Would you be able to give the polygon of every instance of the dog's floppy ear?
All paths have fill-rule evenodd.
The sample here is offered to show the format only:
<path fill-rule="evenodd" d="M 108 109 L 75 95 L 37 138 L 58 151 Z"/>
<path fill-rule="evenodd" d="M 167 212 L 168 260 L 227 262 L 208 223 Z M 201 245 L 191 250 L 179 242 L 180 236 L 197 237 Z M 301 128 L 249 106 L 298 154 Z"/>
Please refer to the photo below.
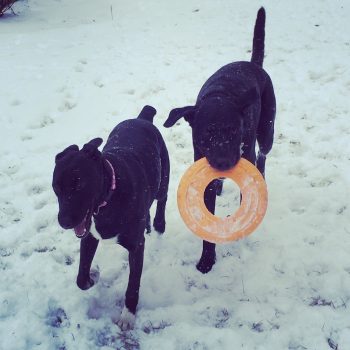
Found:
<path fill-rule="evenodd" d="M 102 143 L 103 142 L 102 138 L 95 138 L 90 141 L 83 146 L 82 151 L 88 154 L 88 156 L 94 159 L 96 159 L 100 157 L 101 153 L 98 149 L 98 148 Z"/>
<path fill-rule="evenodd" d="M 176 108 L 170 111 L 168 118 L 163 125 L 164 125 L 164 127 L 168 128 L 174 125 L 180 118 L 184 117 L 185 120 L 192 126 L 195 110 L 195 106 L 187 106 L 180 108 Z"/>
<path fill-rule="evenodd" d="M 145 105 L 139 114 L 137 118 L 139 119 L 143 119 L 148 121 L 152 123 L 153 123 L 153 119 L 157 112 L 155 108 L 149 105 Z"/>
<path fill-rule="evenodd" d="M 93 139 L 83 146 L 83 150 L 85 146 L 90 145 L 96 148 L 97 148 L 103 143 L 103 139 L 101 138 L 95 138 Z"/>
<path fill-rule="evenodd" d="M 61 152 L 56 155 L 55 159 L 55 163 L 56 163 L 67 155 L 68 153 L 73 152 L 77 152 L 79 151 L 79 147 L 76 145 L 72 145 L 68 147 Z"/>
<path fill-rule="evenodd" d="M 257 100 L 259 96 L 257 91 L 256 88 L 252 88 L 244 93 L 242 96 L 240 96 L 238 103 L 238 108 L 241 110 L 243 110 L 251 105 Z"/>

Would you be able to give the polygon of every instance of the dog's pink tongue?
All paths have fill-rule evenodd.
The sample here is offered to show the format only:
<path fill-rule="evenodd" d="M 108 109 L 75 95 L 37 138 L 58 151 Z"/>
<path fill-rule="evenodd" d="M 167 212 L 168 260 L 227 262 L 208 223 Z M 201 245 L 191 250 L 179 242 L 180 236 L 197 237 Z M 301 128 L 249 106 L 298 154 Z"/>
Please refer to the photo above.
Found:
<path fill-rule="evenodd" d="M 75 233 L 77 237 L 81 237 L 85 234 L 86 230 L 85 224 L 85 220 L 83 220 L 83 222 L 74 228 Z"/>

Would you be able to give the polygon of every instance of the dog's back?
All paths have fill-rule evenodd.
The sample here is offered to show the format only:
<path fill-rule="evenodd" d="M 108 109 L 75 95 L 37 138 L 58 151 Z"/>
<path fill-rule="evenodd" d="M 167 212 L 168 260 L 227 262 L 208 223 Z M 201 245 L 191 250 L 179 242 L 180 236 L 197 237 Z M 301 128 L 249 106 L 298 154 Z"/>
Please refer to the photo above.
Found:
<path fill-rule="evenodd" d="M 145 106 L 142 110 L 137 118 L 125 120 L 117 125 L 112 131 L 109 136 L 105 146 L 103 149 L 103 153 L 115 153 L 115 150 L 119 150 L 122 149 L 137 154 L 142 154 L 147 158 L 151 156 L 162 143 L 163 139 L 159 131 L 153 124 L 153 118 L 157 111 L 152 106 Z"/>
<path fill-rule="evenodd" d="M 170 166 L 167 148 L 160 132 L 153 124 L 153 118 L 157 111 L 152 106 L 145 106 L 142 110 L 137 118 L 126 120 L 120 123 L 112 130 L 104 147 L 102 153 L 116 158 L 123 158 L 127 157 L 129 159 L 128 166 L 130 172 L 140 175 L 140 170 L 144 174 L 150 187 L 156 190 L 156 199 L 165 197 L 167 192 L 169 179 L 169 170 Z"/>

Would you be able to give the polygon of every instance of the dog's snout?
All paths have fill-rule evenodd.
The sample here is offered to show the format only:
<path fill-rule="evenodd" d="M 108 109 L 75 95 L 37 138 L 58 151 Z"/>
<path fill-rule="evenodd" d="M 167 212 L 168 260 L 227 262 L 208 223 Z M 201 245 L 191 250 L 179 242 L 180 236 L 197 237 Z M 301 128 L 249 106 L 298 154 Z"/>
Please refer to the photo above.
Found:
<path fill-rule="evenodd" d="M 223 171 L 230 169 L 235 163 L 230 160 L 230 159 L 222 157 L 220 157 L 211 162 L 212 163 L 211 165 L 218 170 Z"/>
<path fill-rule="evenodd" d="M 70 217 L 66 215 L 62 215 L 60 212 L 58 215 L 58 221 L 60 226 L 64 229 L 69 229 L 73 228 L 74 224 L 73 223 L 73 219 Z"/>
<path fill-rule="evenodd" d="M 227 159 L 223 158 L 224 159 L 218 159 L 217 166 L 219 170 L 225 170 L 229 169 L 230 165 L 230 163 Z"/>

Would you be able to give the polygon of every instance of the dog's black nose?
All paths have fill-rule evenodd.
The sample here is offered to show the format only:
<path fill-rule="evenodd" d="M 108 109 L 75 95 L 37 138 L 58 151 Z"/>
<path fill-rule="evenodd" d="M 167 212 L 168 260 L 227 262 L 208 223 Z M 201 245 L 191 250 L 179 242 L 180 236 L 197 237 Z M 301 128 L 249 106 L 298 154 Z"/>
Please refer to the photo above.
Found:
<path fill-rule="evenodd" d="M 212 166 L 218 170 L 223 171 L 230 169 L 234 164 L 231 160 L 227 158 L 220 157 L 214 160 L 215 161 L 210 162 Z"/>
<path fill-rule="evenodd" d="M 70 229 L 74 227 L 72 218 L 68 216 L 62 215 L 59 212 L 58 217 L 58 221 L 60 226 L 64 229 Z"/>

